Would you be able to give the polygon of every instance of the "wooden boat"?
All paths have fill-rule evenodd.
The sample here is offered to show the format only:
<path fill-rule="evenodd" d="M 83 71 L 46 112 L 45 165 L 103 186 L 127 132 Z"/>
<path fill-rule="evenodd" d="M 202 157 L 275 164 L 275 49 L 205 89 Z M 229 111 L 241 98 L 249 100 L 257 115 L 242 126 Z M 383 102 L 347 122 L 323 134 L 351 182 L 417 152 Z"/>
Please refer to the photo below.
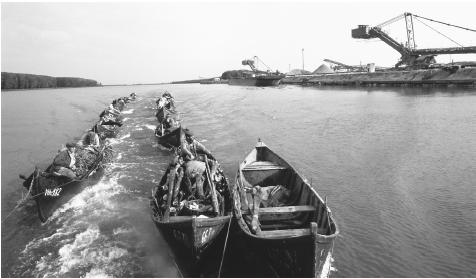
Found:
<path fill-rule="evenodd" d="M 164 205 L 171 204 L 171 200 L 167 198 L 167 203 L 161 195 L 159 189 L 160 185 L 154 188 L 152 192 L 152 196 L 150 204 L 152 212 L 152 219 L 167 241 L 174 252 L 179 258 L 179 262 L 185 263 L 187 272 L 190 272 L 190 276 L 196 277 L 203 274 L 204 270 L 205 262 L 214 262 L 215 272 L 219 269 L 217 262 L 223 250 L 224 241 L 227 230 L 227 226 L 231 219 L 231 211 L 228 182 L 220 168 L 218 168 L 218 172 L 221 178 L 217 181 L 216 177 L 212 176 L 208 164 L 206 169 L 207 177 L 204 187 L 209 189 L 212 200 L 215 192 L 216 208 L 213 205 L 214 211 L 203 211 L 201 207 L 194 210 L 184 209 L 175 216 L 170 216 L 169 208 L 164 211 Z M 165 174 L 161 181 L 167 180 L 167 176 L 170 178 L 175 177 L 176 172 L 173 169 L 169 174 Z M 171 192 L 170 190 L 167 197 L 171 197 Z M 207 187 L 212 184 L 214 187 Z"/>
<path fill-rule="evenodd" d="M 164 95 L 161 97 L 156 101 L 157 109 L 160 110 L 164 108 L 168 110 L 176 111 L 175 110 L 175 102 L 174 98 L 170 95 L 169 96 L 171 97 L 165 97 Z"/>
<path fill-rule="evenodd" d="M 54 169 L 52 164 L 42 172 L 37 166 L 33 173 L 27 178 L 21 175 L 19 176 L 24 179 L 23 186 L 28 189 L 30 197 L 35 200 L 40 220 L 44 222 L 49 218 L 56 209 L 82 190 L 84 186 L 95 183 L 99 180 L 103 173 L 103 165 L 112 158 L 112 150 L 110 147 L 102 146 L 95 156 L 92 162 L 76 180 L 72 180 L 66 177 L 59 175 L 53 171 Z"/>
<path fill-rule="evenodd" d="M 231 190 L 233 201 L 233 209 L 237 225 L 236 236 L 243 244 L 246 250 L 250 251 L 255 256 L 265 260 L 277 276 L 284 277 L 319 277 L 328 275 L 330 267 L 330 262 L 334 241 L 339 232 L 337 225 L 326 203 L 311 186 L 292 166 L 266 146 L 263 142 L 259 141 L 255 148 L 248 154 L 239 166 L 235 184 Z M 263 187 L 276 186 L 281 184 L 288 195 L 282 194 L 279 200 L 270 199 L 280 206 L 266 207 L 259 207 L 264 204 L 259 198 Z M 254 220 L 252 214 L 256 214 Z"/>
<path fill-rule="evenodd" d="M 169 115 L 174 118 L 176 117 L 176 113 L 175 109 L 160 108 L 162 109 L 158 109 L 158 110 L 155 116 L 156 116 L 158 122 L 161 123 L 165 120 L 166 116 Z"/>
<path fill-rule="evenodd" d="M 168 148 L 179 147 L 181 144 L 181 140 L 184 136 L 184 131 L 182 127 L 180 126 L 177 128 L 164 135 L 160 136 L 159 131 L 157 131 L 160 129 L 158 125 L 158 129 L 157 128 L 155 134 L 158 140 L 158 143 Z"/>
<path fill-rule="evenodd" d="M 119 131 L 119 126 L 115 125 L 96 125 L 97 129 L 97 133 L 102 140 L 103 140 L 106 138 L 112 138 L 116 137 Z"/>

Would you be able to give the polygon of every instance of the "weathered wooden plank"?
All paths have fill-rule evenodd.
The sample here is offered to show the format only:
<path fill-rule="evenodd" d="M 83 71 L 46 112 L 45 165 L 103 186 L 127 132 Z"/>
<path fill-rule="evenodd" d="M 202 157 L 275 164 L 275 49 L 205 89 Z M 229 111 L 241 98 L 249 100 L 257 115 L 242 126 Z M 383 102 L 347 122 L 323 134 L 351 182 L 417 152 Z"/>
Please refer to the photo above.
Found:
<path fill-rule="evenodd" d="M 268 224 L 264 224 L 262 222 L 260 226 L 262 230 L 270 230 L 287 229 L 296 228 L 302 226 L 303 222 L 298 220 L 282 220 L 284 221 L 270 223 Z"/>
<path fill-rule="evenodd" d="M 246 166 L 242 169 L 243 171 L 252 170 L 282 170 L 287 168 L 273 162 L 265 161 L 256 161 Z"/>
<path fill-rule="evenodd" d="M 192 220 L 193 216 L 170 216 L 169 218 L 169 222 L 176 222 L 187 221 Z"/>
<path fill-rule="evenodd" d="M 260 215 L 269 214 L 282 214 L 286 213 L 307 212 L 311 212 L 316 210 L 317 209 L 313 206 L 307 205 L 301 205 L 297 206 L 291 206 L 275 207 L 259 208 L 259 213 Z"/>
<path fill-rule="evenodd" d="M 309 228 L 306 228 L 302 229 L 298 229 L 278 230 L 266 231 L 262 231 L 257 235 L 261 237 L 271 238 L 292 237 L 297 237 L 311 235 L 311 229 Z"/>
<path fill-rule="evenodd" d="M 244 171 L 257 171 L 274 170 L 282 170 L 286 169 L 285 167 L 277 166 L 258 166 L 254 167 L 246 167 L 241 170 Z"/>

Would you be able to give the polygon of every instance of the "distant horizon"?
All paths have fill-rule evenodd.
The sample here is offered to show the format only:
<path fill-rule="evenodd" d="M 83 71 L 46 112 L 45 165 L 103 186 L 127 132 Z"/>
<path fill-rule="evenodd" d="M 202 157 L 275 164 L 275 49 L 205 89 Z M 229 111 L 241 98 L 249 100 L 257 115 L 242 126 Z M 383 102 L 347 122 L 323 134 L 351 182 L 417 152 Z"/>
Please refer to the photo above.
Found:
<path fill-rule="evenodd" d="M 34 73 L 14 72 L 3 71 L 1 73 L 23 74 L 25 75 L 44 76 L 55 78 L 76 78 L 92 80 L 96 81 L 99 84 L 103 86 L 110 86 L 131 85 L 146 85 L 165 84 L 169 84 L 175 82 L 194 80 L 202 80 L 211 79 L 216 77 L 218 76 L 210 77 L 202 77 L 195 79 L 184 79 L 176 80 L 165 82 L 159 82 L 139 83 L 126 83 L 108 84 L 104 84 L 100 81 L 92 78 L 73 76 L 53 76 L 41 74 Z M 33 89 L 41 89 L 39 88 L 30 88 Z"/>
<path fill-rule="evenodd" d="M 399 60 L 400 54 L 378 39 L 358 40 L 351 37 L 351 30 L 361 24 L 374 26 L 393 18 L 407 11 L 433 19 L 460 26 L 475 29 L 472 12 L 476 9 L 476 1 L 441 1 L 433 2 L 420 0 L 416 1 L 312 1 L 294 2 L 286 1 L 228 2 L 143 2 L 139 3 L 87 2 L 82 3 L 2 2 L 2 71 L 52 76 L 78 77 L 92 79 L 104 84 L 150 84 L 215 77 L 226 71 L 246 68 L 240 62 L 256 55 L 265 63 L 258 63 L 258 68 L 265 70 L 268 65 L 271 70 L 286 73 L 294 69 L 305 69 L 311 72 L 318 68 L 326 58 L 352 65 L 374 63 L 380 67 L 391 67 Z M 476 44 L 476 32 L 470 32 L 434 23 L 425 23 L 415 20 L 415 40 L 418 48 L 436 48 L 460 45 L 467 46 Z M 397 21 L 384 30 L 399 42 L 406 41 L 405 22 Z M 476 61 L 476 54 L 436 56 L 437 62 L 446 63 L 453 61 Z"/>

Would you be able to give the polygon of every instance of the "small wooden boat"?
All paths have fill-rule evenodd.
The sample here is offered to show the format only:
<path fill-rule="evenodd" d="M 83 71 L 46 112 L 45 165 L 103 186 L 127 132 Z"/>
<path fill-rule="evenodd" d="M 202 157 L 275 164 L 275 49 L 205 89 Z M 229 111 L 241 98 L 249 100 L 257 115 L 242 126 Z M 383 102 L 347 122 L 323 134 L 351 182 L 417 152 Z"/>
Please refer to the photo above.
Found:
<path fill-rule="evenodd" d="M 170 94 L 167 96 L 162 95 L 156 102 L 157 108 L 159 110 L 164 108 L 168 110 L 175 110 L 175 101 L 173 97 Z"/>
<path fill-rule="evenodd" d="M 158 109 L 158 110 L 155 116 L 156 116 L 158 122 L 161 123 L 165 120 L 166 116 L 169 115 L 174 118 L 176 117 L 176 113 L 175 109 L 176 108 L 172 109 L 160 108 L 162 109 Z"/>
<path fill-rule="evenodd" d="M 263 142 L 259 141 L 257 145 L 245 158 L 239 166 L 235 184 L 231 190 L 233 201 L 233 210 L 237 224 L 236 236 L 253 255 L 265 260 L 277 276 L 284 277 L 319 277 L 328 275 L 334 241 L 339 232 L 337 225 L 326 203 L 311 186 L 292 166 L 266 146 Z M 272 206 L 261 207 L 267 203 Z M 278 196 L 279 190 L 284 191 Z"/>
<path fill-rule="evenodd" d="M 218 177 L 215 172 L 211 173 L 208 163 L 206 169 L 207 177 L 204 187 L 208 189 L 213 204 L 213 211 L 210 211 L 210 205 L 206 211 L 201 205 L 193 209 L 189 208 L 182 209 L 174 216 L 170 216 L 170 207 L 166 206 L 171 204 L 171 191 L 168 192 L 167 200 L 160 194 L 159 185 L 153 189 L 150 205 L 152 210 L 152 218 L 157 227 L 162 233 L 168 242 L 175 254 L 179 256 L 181 261 L 187 265 L 186 270 L 191 276 L 196 277 L 203 274 L 203 266 L 211 261 L 215 261 L 215 273 L 219 267 L 216 263 L 223 250 L 226 228 L 231 219 L 231 211 L 228 182 L 220 168 L 217 169 Z M 165 173 L 162 180 L 174 181 L 169 185 L 168 189 L 172 189 L 175 182 L 176 173 L 173 169 L 170 173 Z M 214 185 L 210 188 L 208 185 Z M 213 201 L 217 201 L 215 205 Z M 220 253 L 216 253 L 218 249 Z M 167 177 L 172 178 L 168 180 Z"/>
<path fill-rule="evenodd" d="M 182 127 L 180 126 L 167 133 L 166 134 L 161 136 L 159 132 L 160 128 L 159 125 L 156 130 L 155 135 L 158 139 L 158 143 L 168 148 L 170 148 L 179 147 L 181 144 L 181 140 L 184 136 L 184 131 Z"/>
<path fill-rule="evenodd" d="M 24 179 L 23 186 L 28 189 L 29 196 L 34 199 L 37 205 L 38 214 L 41 221 L 44 222 L 49 218 L 56 209 L 82 190 L 84 186 L 95 183 L 100 179 L 103 173 L 103 165 L 109 161 L 112 157 L 112 149 L 103 145 L 95 155 L 93 160 L 76 180 L 72 180 L 66 177 L 61 176 L 54 172 L 54 167 L 51 165 L 43 171 L 36 167 L 33 173 L 27 178 L 21 175 L 19 176 Z"/>
<path fill-rule="evenodd" d="M 97 129 L 97 133 L 99 136 L 101 140 L 103 140 L 107 138 L 115 138 L 117 135 L 119 131 L 119 126 L 115 125 L 96 125 Z"/>

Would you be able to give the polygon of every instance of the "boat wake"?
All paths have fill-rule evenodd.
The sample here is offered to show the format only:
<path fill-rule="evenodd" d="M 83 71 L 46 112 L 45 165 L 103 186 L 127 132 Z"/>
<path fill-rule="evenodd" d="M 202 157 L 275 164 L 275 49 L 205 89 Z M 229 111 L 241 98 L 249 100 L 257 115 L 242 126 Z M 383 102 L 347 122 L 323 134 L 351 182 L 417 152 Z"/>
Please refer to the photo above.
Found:
<path fill-rule="evenodd" d="M 143 274 L 140 250 L 146 249 L 147 243 L 141 240 L 140 235 L 133 224 L 127 221 L 127 211 L 124 207 L 124 198 L 131 195 L 124 185 L 119 184 L 120 176 L 116 174 L 112 177 L 105 177 L 98 183 L 85 189 L 57 210 L 43 226 L 47 228 L 44 234 L 32 240 L 20 254 L 25 267 L 32 269 L 26 272 L 25 276 L 40 277 L 125 277 L 139 276 Z"/>
<path fill-rule="evenodd" d="M 156 127 L 157 126 L 147 124 L 143 126 L 145 126 L 148 130 L 149 129 L 153 131 L 155 131 Z"/>
<path fill-rule="evenodd" d="M 337 269 L 333 266 L 334 260 L 331 253 L 329 253 L 323 266 L 323 271 L 320 278 L 330 278 L 331 273 L 337 271 Z"/>
<path fill-rule="evenodd" d="M 123 114 L 132 114 L 134 111 L 134 109 L 128 109 L 130 110 L 124 110 L 120 112 Z"/>
<path fill-rule="evenodd" d="M 118 208 L 121 204 L 118 197 L 122 194 L 128 195 L 126 189 L 121 185 L 117 183 L 118 177 L 103 178 L 97 185 L 88 187 L 57 210 L 53 214 L 43 226 L 47 227 L 46 233 L 27 244 L 21 255 L 26 265 L 31 264 L 34 268 L 31 272 L 31 276 L 38 277 L 87 277 L 91 276 L 114 277 L 128 275 L 123 267 L 128 266 L 134 256 L 128 252 L 135 246 L 127 239 L 134 238 L 132 225 L 125 223 L 110 220 L 120 220 Z"/>

